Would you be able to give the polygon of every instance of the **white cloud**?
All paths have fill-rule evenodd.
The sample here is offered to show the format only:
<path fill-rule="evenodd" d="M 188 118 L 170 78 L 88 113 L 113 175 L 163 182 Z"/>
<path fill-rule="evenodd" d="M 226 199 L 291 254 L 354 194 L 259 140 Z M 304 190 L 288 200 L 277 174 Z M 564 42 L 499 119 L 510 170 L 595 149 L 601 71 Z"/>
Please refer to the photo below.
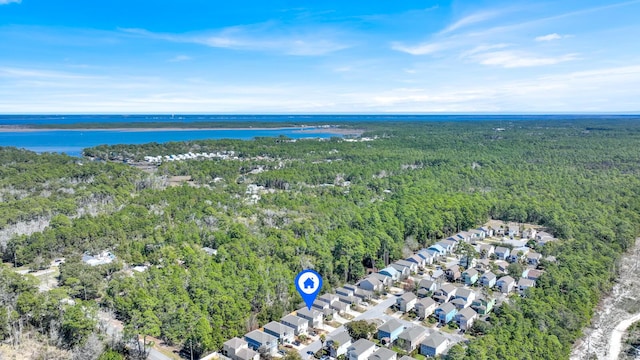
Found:
<path fill-rule="evenodd" d="M 21 3 L 22 0 L 0 0 L 0 5 L 4 5 L 13 3 L 17 3 L 17 4 Z"/>
<path fill-rule="evenodd" d="M 120 29 L 127 33 L 154 39 L 184 43 L 190 43 L 204 45 L 209 47 L 239 50 L 280 52 L 288 55 L 311 56 L 324 55 L 350 47 L 350 45 L 334 39 L 338 34 L 329 29 L 284 29 L 279 25 L 272 22 L 259 24 L 230 27 L 215 31 L 180 34 L 156 33 L 141 29 Z"/>
<path fill-rule="evenodd" d="M 497 51 L 478 54 L 472 57 L 482 65 L 498 66 L 506 68 L 512 68 L 529 67 L 553 65 L 564 62 L 575 60 L 577 59 L 577 54 L 569 54 L 553 57 L 539 56 L 517 51 Z"/>
<path fill-rule="evenodd" d="M 189 56 L 185 55 L 178 55 L 174 57 L 170 59 L 169 58 L 169 62 L 180 62 L 187 61 L 193 59 Z"/>
<path fill-rule="evenodd" d="M 556 33 L 552 33 L 547 35 L 541 36 L 539 36 L 535 38 L 535 41 L 541 42 L 546 41 L 550 41 L 562 39 L 565 36 L 562 36 Z"/>
<path fill-rule="evenodd" d="M 461 19 L 450 25 L 440 32 L 443 34 L 449 33 L 464 27 L 474 24 L 486 21 L 496 17 L 500 15 L 500 12 L 496 11 L 490 11 L 486 12 L 481 12 L 467 16 Z"/>
<path fill-rule="evenodd" d="M 410 45 L 405 45 L 401 43 L 396 42 L 392 44 L 392 49 L 398 51 L 407 53 L 413 55 L 426 55 L 431 54 L 442 51 L 450 47 L 450 44 L 442 43 L 429 43 L 427 42 L 412 46 Z"/>
<path fill-rule="evenodd" d="M 502 43 L 498 44 L 489 44 L 479 45 L 475 47 L 470 50 L 466 51 L 461 54 L 461 57 L 467 57 L 476 54 L 486 52 L 490 50 L 502 49 L 510 46 L 511 45 L 505 43 Z"/>

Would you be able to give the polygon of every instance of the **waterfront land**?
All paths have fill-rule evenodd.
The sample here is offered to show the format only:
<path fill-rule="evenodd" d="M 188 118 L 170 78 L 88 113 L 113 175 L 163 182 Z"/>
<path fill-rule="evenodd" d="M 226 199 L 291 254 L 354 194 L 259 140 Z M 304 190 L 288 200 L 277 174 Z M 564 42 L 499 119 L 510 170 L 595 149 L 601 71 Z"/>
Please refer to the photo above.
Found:
<path fill-rule="evenodd" d="M 566 359 L 592 318 L 602 297 L 610 293 L 616 277 L 625 270 L 615 265 L 640 232 L 640 153 L 640 125 L 633 120 L 596 120 L 573 121 L 348 123 L 352 129 L 367 129 L 356 138 L 307 139 L 261 138 L 250 141 L 220 140 L 102 146 L 86 149 L 84 159 L 5 148 L 0 151 L 0 254 L 6 264 L 0 268 L 0 315 L 7 308 L 12 316 L 0 316 L 0 341 L 18 349 L 27 335 L 73 354 L 88 351 L 93 333 L 100 335 L 97 310 L 109 310 L 123 325 L 124 338 L 152 337 L 172 348 L 203 354 L 222 349 L 224 341 L 247 334 L 300 308 L 301 299 L 294 290 L 292 278 L 303 268 L 314 268 L 325 278 L 324 294 L 359 280 L 452 235 L 477 228 L 491 219 L 536 227 L 559 241 L 512 243 L 511 249 L 525 246 L 545 259 L 535 266 L 539 277 L 529 290 L 511 292 L 487 317 L 477 320 L 472 336 L 461 335 L 455 326 L 443 329 L 461 344 L 447 349 L 459 359 Z M 383 294 L 371 307 L 349 307 L 344 315 L 326 321 L 337 326 L 354 319 L 409 321 L 406 314 L 375 312 L 396 302 Z M 526 266 L 518 255 L 506 275 L 515 275 Z M 16 272 L 41 271 L 43 281 Z M 481 259 L 482 249 L 457 254 Z M 418 288 L 403 284 L 400 290 L 418 295 Z M 301 354 L 320 347 L 315 338 Z M 105 346 L 124 353 L 124 347 L 108 342 Z M 46 271 L 54 263 L 60 273 Z M 465 288 L 454 278 L 453 286 Z M 488 295 L 500 296 L 494 288 Z"/>

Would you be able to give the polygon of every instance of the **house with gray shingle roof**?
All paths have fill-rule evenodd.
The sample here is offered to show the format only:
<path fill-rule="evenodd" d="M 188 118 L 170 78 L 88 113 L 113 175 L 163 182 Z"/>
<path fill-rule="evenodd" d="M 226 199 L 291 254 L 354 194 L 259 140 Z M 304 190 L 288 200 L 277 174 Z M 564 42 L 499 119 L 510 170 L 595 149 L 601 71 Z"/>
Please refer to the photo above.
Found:
<path fill-rule="evenodd" d="M 389 349 L 385 348 L 380 348 L 373 353 L 373 354 L 368 357 L 368 360 L 396 360 L 397 358 L 397 353 Z"/>
<path fill-rule="evenodd" d="M 263 349 L 265 353 L 273 355 L 277 354 L 278 345 L 279 341 L 276 337 L 272 335 L 258 330 L 254 330 L 244 335 L 244 339 L 248 344 L 249 348 L 259 352 Z"/>
<path fill-rule="evenodd" d="M 438 306 L 438 303 L 433 299 L 429 297 L 425 297 L 417 301 L 415 307 L 417 313 L 420 318 L 424 319 L 431 315 L 435 310 Z"/>
<path fill-rule="evenodd" d="M 461 330 L 467 330 L 470 328 L 477 317 L 477 313 L 473 308 L 468 307 L 461 310 L 456 314 L 455 319 L 456 323 L 457 323 Z"/>
<path fill-rule="evenodd" d="M 325 347 L 329 350 L 330 356 L 336 358 L 336 357 L 347 353 L 348 348 L 352 345 L 352 339 L 346 330 L 340 332 L 337 334 L 328 337 L 325 343 Z"/>
<path fill-rule="evenodd" d="M 364 360 L 368 358 L 374 351 L 376 347 L 374 343 L 368 340 L 364 339 L 360 339 L 349 346 L 347 350 L 347 360 Z"/>
<path fill-rule="evenodd" d="M 397 340 L 397 345 L 401 348 L 410 353 L 418 347 L 422 341 L 426 338 L 427 334 L 427 330 L 421 326 L 416 326 L 405 329 L 400 335 Z"/>
<path fill-rule="evenodd" d="M 433 357 L 443 353 L 446 349 L 448 345 L 448 340 L 442 335 L 438 332 L 435 332 L 430 335 L 421 343 L 420 348 L 420 354 Z"/>
<path fill-rule="evenodd" d="M 281 323 L 294 329 L 294 334 L 297 336 L 302 334 L 306 334 L 308 330 L 308 325 L 309 325 L 307 320 L 302 318 L 295 315 L 290 314 L 285 316 L 281 319 Z"/>
<path fill-rule="evenodd" d="M 417 299 L 416 295 L 411 292 L 406 292 L 401 296 L 396 299 L 396 303 L 400 310 L 401 311 L 406 312 L 411 311 L 414 307 L 416 303 Z"/>
<path fill-rule="evenodd" d="M 392 319 L 386 322 L 378 328 L 378 339 L 381 340 L 385 338 L 389 338 L 391 343 L 395 342 L 395 341 L 404 329 L 403 325 L 397 320 L 392 318 Z"/>
<path fill-rule="evenodd" d="M 282 344 L 286 343 L 290 343 L 294 341 L 295 333 L 294 335 L 295 330 L 294 329 L 279 322 L 273 321 L 264 326 L 264 332 L 271 335 L 275 336 L 279 341 Z"/>

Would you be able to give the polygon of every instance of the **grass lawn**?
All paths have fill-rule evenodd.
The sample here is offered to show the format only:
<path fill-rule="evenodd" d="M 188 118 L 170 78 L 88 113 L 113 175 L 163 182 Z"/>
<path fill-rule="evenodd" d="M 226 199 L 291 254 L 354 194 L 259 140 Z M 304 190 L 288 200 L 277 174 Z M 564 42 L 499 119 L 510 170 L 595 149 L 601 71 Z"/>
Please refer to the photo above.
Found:
<path fill-rule="evenodd" d="M 420 360 L 424 360 L 428 359 L 423 355 L 421 354 L 417 354 L 413 356 L 415 359 Z"/>

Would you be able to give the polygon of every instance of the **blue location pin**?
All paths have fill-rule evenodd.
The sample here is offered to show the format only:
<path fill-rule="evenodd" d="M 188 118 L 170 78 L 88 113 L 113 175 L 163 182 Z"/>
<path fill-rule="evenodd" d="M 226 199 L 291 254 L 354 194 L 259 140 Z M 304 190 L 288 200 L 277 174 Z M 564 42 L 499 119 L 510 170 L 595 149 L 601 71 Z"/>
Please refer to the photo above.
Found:
<path fill-rule="evenodd" d="M 319 292 L 322 287 L 322 278 L 316 271 L 309 269 L 304 270 L 298 274 L 295 280 L 295 284 L 298 291 L 305 302 L 309 310 L 311 310 L 312 305 Z"/>

